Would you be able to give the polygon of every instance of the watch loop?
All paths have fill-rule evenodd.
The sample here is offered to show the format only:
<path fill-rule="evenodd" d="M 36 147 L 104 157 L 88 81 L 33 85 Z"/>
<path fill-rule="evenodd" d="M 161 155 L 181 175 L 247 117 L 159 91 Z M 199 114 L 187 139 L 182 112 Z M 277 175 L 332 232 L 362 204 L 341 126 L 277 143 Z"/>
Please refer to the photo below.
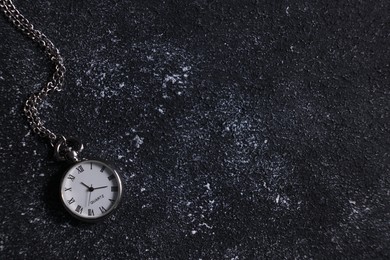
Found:
<path fill-rule="evenodd" d="M 61 135 L 57 140 L 54 147 L 54 158 L 58 161 L 59 161 L 77 162 L 81 160 L 78 158 L 78 154 L 82 151 L 84 147 L 83 145 L 78 139 L 74 138 L 70 138 L 66 139 L 65 137 Z"/>

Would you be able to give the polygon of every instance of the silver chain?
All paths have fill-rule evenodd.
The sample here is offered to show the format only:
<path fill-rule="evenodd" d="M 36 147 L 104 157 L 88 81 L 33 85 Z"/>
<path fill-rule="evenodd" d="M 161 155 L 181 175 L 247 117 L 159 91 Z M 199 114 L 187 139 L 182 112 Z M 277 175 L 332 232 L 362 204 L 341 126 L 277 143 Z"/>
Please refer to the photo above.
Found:
<path fill-rule="evenodd" d="M 64 81 L 64 75 L 66 70 L 61 56 L 58 50 L 47 36 L 40 31 L 34 28 L 32 24 L 25 18 L 13 4 L 12 0 L 0 0 L 0 8 L 15 27 L 41 46 L 52 62 L 54 66 L 55 70 L 50 81 L 46 83 L 44 87 L 38 92 L 31 95 L 27 100 L 24 107 L 24 112 L 33 131 L 40 136 L 44 138 L 48 138 L 52 146 L 54 146 L 57 140 L 57 135 L 43 125 L 43 123 L 39 115 L 38 109 L 43 100 L 48 96 L 48 94 L 54 91 L 61 92 Z"/>

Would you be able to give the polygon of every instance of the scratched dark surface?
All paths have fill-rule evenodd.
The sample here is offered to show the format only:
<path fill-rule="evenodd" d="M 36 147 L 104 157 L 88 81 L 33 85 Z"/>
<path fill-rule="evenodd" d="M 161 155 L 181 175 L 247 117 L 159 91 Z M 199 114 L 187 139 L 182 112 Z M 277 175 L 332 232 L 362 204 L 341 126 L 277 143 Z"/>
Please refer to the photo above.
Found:
<path fill-rule="evenodd" d="M 67 69 L 65 91 L 53 95 L 42 104 L 40 112 L 47 126 L 57 133 L 79 137 L 86 146 L 84 157 L 108 159 L 119 168 L 125 183 L 125 196 L 120 209 L 110 219 L 98 224 L 84 224 L 72 219 L 59 204 L 58 187 L 64 165 L 53 162 L 47 144 L 31 132 L 22 113 L 23 103 L 31 92 L 37 91 L 50 77 L 52 66 L 37 45 L 14 29 L 2 15 L 0 21 L 0 164 L 0 259 L 324 259 L 390 259 L 389 97 L 390 75 L 390 2 L 386 0 L 370 1 L 156 1 L 80 1 L 38 0 L 34 2 L 15 0 L 22 13 L 52 40 L 64 56 Z"/>

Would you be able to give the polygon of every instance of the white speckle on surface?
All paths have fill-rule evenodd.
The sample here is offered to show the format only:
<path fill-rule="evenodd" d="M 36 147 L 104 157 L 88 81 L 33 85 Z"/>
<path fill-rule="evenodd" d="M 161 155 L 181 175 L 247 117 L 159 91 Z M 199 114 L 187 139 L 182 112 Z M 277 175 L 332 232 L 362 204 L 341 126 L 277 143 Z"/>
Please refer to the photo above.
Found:
<path fill-rule="evenodd" d="M 179 75 L 175 74 L 171 76 L 170 75 L 166 75 L 164 81 L 164 83 L 169 83 L 167 82 L 176 83 L 177 79 L 178 81 Z"/>
<path fill-rule="evenodd" d="M 197 233 L 197 231 L 196 230 L 192 230 L 191 233 L 193 235 Z"/>
<path fill-rule="evenodd" d="M 76 86 L 81 86 L 82 84 L 82 80 L 81 79 L 77 79 L 76 82 Z"/>
<path fill-rule="evenodd" d="M 276 203 L 279 203 L 280 199 L 280 195 L 277 195 L 276 199 L 275 200 Z"/>
<path fill-rule="evenodd" d="M 146 190 L 145 188 L 141 188 L 140 191 L 143 192 Z"/>
<path fill-rule="evenodd" d="M 163 109 L 161 108 L 156 109 L 162 114 L 164 114 L 165 113 Z"/>
<path fill-rule="evenodd" d="M 144 142 L 144 140 L 143 142 L 144 138 L 142 138 L 137 135 L 136 135 L 133 140 L 135 141 L 135 144 L 136 148 L 140 148 L 140 147 Z"/>
<path fill-rule="evenodd" d="M 41 104 L 40 105 L 41 108 L 44 109 L 53 108 L 53 104 L 52 106 L 51 103 L 50 104 L 47 100 L 43 100 Z"/>
<path fill-rule="evenodd" d="M 104 98 L 105 97 L 105 93 L 106 92 L 102 91 L 100 92 L 100 96 Z"/>
<path fill-rule="evenodd" d="M 104 80 L 106 76 L 106 73 L 103 72 L 99 74 L 100 78 L 100 80 Z"/>
<path fill-rule="evenodd" d="M 285 11 L 287 15 L 288 17 L 290 13 L 289 12 L 289 6 L 287 6 Z"/>
<path fill-rule="evenodd" d="M 267 144 L 268 143 L 268 139 L 265 139 L 264 142 L 264 144 Z"/>
<path fill-rule="evenodd" d="M 356 201 L 350 200 L 349 199 L 349 203 L 355 205 L 356 205 Z"/>
<path fill-rule="evenodd" d="M 182 68 L 183 72 L 186 72 L 190 70 L 191 68 L 191 66 L 185 66 L 183 67 Z"/>
<path fill-rule="evenodd" d="M 211 190 L 210 185 L 208 182 L 206 185 L 203 186 L 207 188 L 207 190 Z"/>
<path fill-rule="evenodd" d="M 31 223 L 35 223 L 40 222 L 40 219 L 38 218 L 33 218 L 35 219 L 28 221 Z"/>
<path fill-rule="evenodd" d="M 213 227 L 208 225 L 207 223 L 202 223 L 198 225 L 200 226 L 204 226 L 209 229 L 212 229 Z"/>
<path fill-rule="evenodd" d="M 124 155 L 118 155 L 118 159 L 121 159 L 125 157 Z"/>

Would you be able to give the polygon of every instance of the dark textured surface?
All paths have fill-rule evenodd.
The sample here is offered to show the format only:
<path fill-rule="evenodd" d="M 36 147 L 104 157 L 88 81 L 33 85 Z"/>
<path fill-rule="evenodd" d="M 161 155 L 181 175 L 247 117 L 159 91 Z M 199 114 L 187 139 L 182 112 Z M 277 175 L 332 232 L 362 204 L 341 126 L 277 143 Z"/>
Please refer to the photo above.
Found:
<path fill-rule="evenodd" d="M 60 258 L 119 259 L 388 259 L 390 255 L 389 98 L 390 72 L 390 36 L 389 1 L 250 1 L 80 1 L 36 0 L 33 4 L 28 1 L 14 1 L 24 14 L 55 43 L 65 57 L 67 69 L 66 91 L 52 96 L 42 105 L 41 114 L 48 127 L 58 132 L 80 138 L 86 145 L 84 156 L 104 158 L 114 163 L 123 174 L 126 194 L 120 210 L 104 223 L 89 225 L 72 220 L 61 206 L 58 197 L 58 183 L 64 167 L 51 161 L 47 145 L 30 131 L 21 111 L 28 94 L 39 89 L 51 74 L 50 63 L 37 46 L 0 18 L 0 125 L 0 184 L 0 258 L 5 259 Z"/>

